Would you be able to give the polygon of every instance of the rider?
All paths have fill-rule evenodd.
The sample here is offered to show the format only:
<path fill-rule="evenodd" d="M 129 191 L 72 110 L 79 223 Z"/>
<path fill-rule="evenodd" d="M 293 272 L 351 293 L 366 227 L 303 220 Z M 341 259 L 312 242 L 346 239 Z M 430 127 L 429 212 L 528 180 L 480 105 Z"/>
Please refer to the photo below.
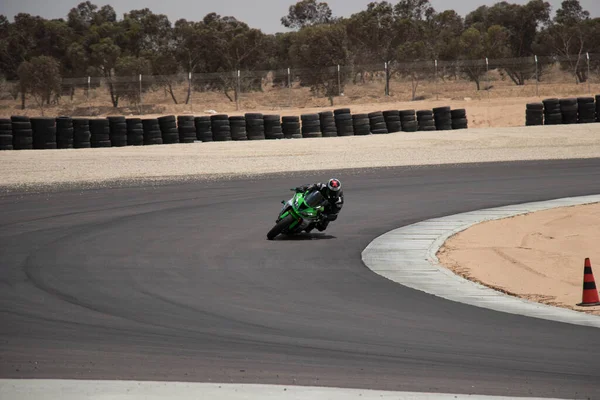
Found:
<path fill-rule="evenodd" d="M 315 227 L 321 232 L 325 230 L 331 221 L 335 221 L 344 204 L 343 190 L 342 189 L 341 183 L 338 179 L 332 178 L 326 184 L 322 183 L 318 183 L 300 186 L 293 189 L 296 193 L 309 192 L 316 190 L 320 191 L 323 196 L 329 201 L 322 213 L 322 218 Z"/>

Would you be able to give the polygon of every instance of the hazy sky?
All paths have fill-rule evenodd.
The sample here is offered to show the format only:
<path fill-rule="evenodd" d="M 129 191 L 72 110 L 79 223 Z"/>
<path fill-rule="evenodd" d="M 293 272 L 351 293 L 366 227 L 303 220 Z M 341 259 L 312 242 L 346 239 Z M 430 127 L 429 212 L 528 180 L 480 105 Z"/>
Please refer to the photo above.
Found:
<path fill-rule="evenodd" d="M 120 0 L 107 1 L 103 0 L 95 1 L 91 2 L 98 5 L 111 4 L 121 20 L 123 14 L 133 9 L 150 8 L 154 13 L 166 14 L 172 22 L 184 17 L 189 20 L 200 20 L 208 13 L 215 12 L 221 15 L 233 16 L 247 23 L 252 27 L 261 29 L 267 34 L 286 30 L 280 23 L 280 18 L 287 14 L 288 7 L 296 1 L 284 0 L 218 0 L 214 1 L 198 0 Z M 4 14 L 11 20 L 14 15 L 21 12 L 42 16 L 46 18 L 57 18 L 66 17 L 69 10 L 78 4 L 82 0 L 0 0 L 0 14 Z M 454 9 L 463 16 L 481 5 L 490 5 L 498 2 L 494 0 L 429 0 L 436 10 Z M 370 0 L 329 0 L 327 1 L 335 16 L 347 16 L 365 9 Z M 592 17 L 600 17 L 600 0 L 580 0 L 582 7 L 590 12 Z M 552 5 L 554 10 L 560 7 L 561 0 L 548 0 Z M 509 2 L 524 4 L 529 0 L 509 0 Z M 395 0 L 387 0 L 394 4 Z"/>

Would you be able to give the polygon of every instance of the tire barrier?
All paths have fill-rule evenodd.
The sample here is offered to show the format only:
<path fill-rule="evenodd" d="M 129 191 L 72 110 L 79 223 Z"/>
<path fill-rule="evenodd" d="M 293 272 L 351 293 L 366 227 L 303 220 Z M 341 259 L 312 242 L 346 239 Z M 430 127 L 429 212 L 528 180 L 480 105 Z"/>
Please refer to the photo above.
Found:
<path fill-rule="evenodd" d="M 99 118 L 95 119 L 89 119 L 89 126 L 91 135 L 90 140 L 91 146 L 92 148 L 105 147 L 111 147 L 110 134 L 110 127 L 108 119 L 102 119 Z"/>
<path fill-rule="evenodd" d="M 402 130 L 400 114 L 400 110 L 388 110 L 383 112 L 383 116 L 385 120 L 386 126 L 389 133 L 394 133 L 399 132 Z"/>
<path fill-rule="evenodd" d="M 468 129 L 468 120 L 466 116 L 466 110 L 464 109 L 454 109 L 452 110 L 451 111 L 451 126 L 453 130 Z"/>
<path fill-rule="evenodd" d="M 163 139 L 162 133 L 158 119 L 142 119 L 143 135 L 143 139 L 144 145 L 155 145 L 164 144 Z"/>
<path fill-rule="evenodd" d="M 112 147 L 122 147 L 127 146 L 127 129 L 126 118 L 123 116 L 110 116 L 108 117 L 110 133 L 109 135 Z"/>
<path fill-rule="evenodd" d="M 0 150 L 14 150 L 13 142 L 13 138 L 12 123 L 10 119 L 0 119 Z"/>
<path fill-rule="evenodd" d="M 578 123 L 592 123 L 596 122 L 596 106 L 594 97 L 581 97 L 577 98 L 578 110 Z"/>
<path fill-rule="evenodd" d="M 13 146 L 15 150 L 33 149 L 33 133 L 29 117 L 19 116 L 12 116 L 11 121 L 13 137 Z"/>
<path fill-rule="evenodd" d="M 319 112 L 320 122 L 320 126 L 323 137 L 336 137 L 338 134 L 338 129 L 336 125 L 336 121 L 334 116 L 334 112 L 330 111 Z"/>
<path fill-rule="evenodd" d="M 434 115 L 432 110 L 419 110 L 416 112 L 417 122 L 417 127 L 418 131 L 436 131 L 437 129 L 435 125 L 434 119 Z"/>
<path fill-rule="evenodd" d="M 126 121 L 127 141 L 127 145 L 132 146 L 140 146 L 144 144 L 144 131 L 142 122 L 141 118 L 127 118 Z"/>
<path fill-rule="evenodd" d="M 56 136 L 56 122 L 55 118 L 41 117 L 36 117 L 34 118 L 30 118 L 30 121 L 33 133 L 33 149 L 57 149 Z"/>
<path fill-rule="evenodd" d="M 264 121 L 264 126 L 265 138 L 271 140 L 279 139 L 283 139 L 284 137 L 282 130 L 281 121 L 281 115 L 264 115 L 263 119 Z"/>
<path fill-rule="evenodd" d="M 387 126 L 385 122 L 385 119 L 382 112 L 378 111 L 379 112 L 372 112 L 368 114 L 369 119 L 370 123 L 370 129 L 372 134 L 388 134 Z"/>
<path fill-rule="evenodd" d="M 450 107 L 438 107 L 433 109 L 434 118 L 435 122 L 436 130 L 442 131 L 443 130 L 452 130 L 452 116 Z"/>
<path fill-rule="evenodd" d="M 196 139 L 196 129 L 195 125 L 194 116 L 188 115 L 184 115 L 180 116 L 177 116 L 177 126 L 179 137 L 179 143 L 194 143 Z"/>
<path fill-rule="evenodd" d="M 527 104 L 526 115 L 526 125 L 542 125 L 539 121 L 539 116 L 540 110 L 543 114 L 543 125 L 576 124 L 584 124 L 596 122 L 600 122 L 600 94 L 594 97 L 562 98 L 549 98 L 545 99 L 540 103 L 533 103 Z"/>
<path fill-rule="evenodd" d="M 301 130 L 300 118 L 297 116 L 282 116 L 282 128 L 283 134 L 285 139 L 299 139 L 303 137 Z"/>
<path fill-rule="evenodd" d="M 302 125 L 301 130 L 302 128 L 302 134 L 303 138 L 319 138 L 323 136 L 321 131 L 319 114 L 302 114 L 301 117 Z"/>
<path fill-rule="evenodd" d="M 263 114 L 259 113 L 245 113 L 247 136 L 248 140 L 264 140 L 266 139 L 265 135 L 264 118 Z"/>
<path fill-rule="evenodd" d="M 232 141 L 231 128 L 228 115 L 223 114 L 211 115 L 211 127 L 213 134 L 213 141 L 219 142 L 224 141 Z"/>
<path fill-rule="evenodd" d="M 370 120 L 368 114 L 355 114 L 351 116 L 353 117 L 353 124 L 354 134 L 358 136 L 365 136 L 371 134 L 370 124 Z"/>
<path fill-rule="evenodd" d="M 540 102 L 541 103 L 530 103 L 526 105 L 526 126 L 532 126 L 543 125 L 544 119 L 544 104 Z"/>
<path fill-rule="evenodd" d="M 559 103 L 562 116 L 562 124 L 576 124 L 578 119 L 577 113 L 578 115 L 577 99 L 569 98 L 564 99 L 560 99 Z"/>
<path fill-rule="evenodd" d="M 111 116 L 103 118 L 74 118 L 68 117 L 46 118 L 31 118 L 23 116 L 13 116 L 9 119 L 0 119 L 0 150 L 90 148 L 131 146 L 220 141 L 292 139 L 380 134 L 458 129 L 468 129 L 468 122 L 465 109 L 452 110 L 448 107 L 441 107 L 431 110 L 391 110 L 352 114 L 350 108 L 344 108 L 297 116 L 264 115 L 260 113 L 249 113 L 239 116 L 229 116 L 225 114 L 217 114 L 209 116 L 169 115 L 153 118 L 127 118 L 123 116 Z M 563 123 L 562 108 L 571 119 L 574 106 L 580 123 L 589 122 L 597 116 L 598 103 L 593 97 L 575 99 L 546 99 L 543 108 L 544 117 L 550 121 L 558 115 L 558 123 Z M 540 109 L 538 104 L 536 109 L 538 118 Z"/>
<path fill-rule="evenodd" d="M 343 108 L 334 110 L 334 116 L 337 134 L 337 136 L 343 137 L 344 136 L 355 136 L 353 121 L 350 108 Z"/>
<path fill-rule="evenodd" d="M 74 147 L 74 136 L 73 119 L 70 117 L 57 117 L 56 120 L 56 141 L 58 149 L 69 149 Z"/>
<path fill-rule="evenodd" d="M 203 116 L 199 117 L 195 117 L 194 119 L 196 130 L 196 136 L 197 140 L 204 142 L 211 142 L 213 141 L 210 116 Z"/>
<path fill-rule="evenodd" d="M 401 124 L 403 132 L 417 132 L 418 126 L 416 116 L 416 110 L 401 110 L 400 112 Z"/>
<path fill-rule="evenodd" d="M 172 144 L 179 143 L 179 132 L 177 128 L 177 123 L 175 115 L 167 115 L 167 116 L 158 117 L 158 121 L 161 133 L 163 144 Z"/>
<path fill-rule="evenodd" d="M 72 120 L 73 126 L 73 146 L 75 149 L 86 148 L 91 148 L 91 134 L 89 122 L 89 119 L 79 118 L 75 118 Z"/>
<path fill-rule="evenodd" d="M 544 125 L 555 125 L 562 124 L 562 115 L 560 107 L 559 98 L 550 98 L 542 101 L 542 103 L 544 106 Z"/>
<path fill-rule="evenodd" d="M 248 140 L 246 126 L 246 121 L 245 116 L 230 116 L 229 120 L 231 135 L 232 140 L 237 141 L 244 140 Z"/>

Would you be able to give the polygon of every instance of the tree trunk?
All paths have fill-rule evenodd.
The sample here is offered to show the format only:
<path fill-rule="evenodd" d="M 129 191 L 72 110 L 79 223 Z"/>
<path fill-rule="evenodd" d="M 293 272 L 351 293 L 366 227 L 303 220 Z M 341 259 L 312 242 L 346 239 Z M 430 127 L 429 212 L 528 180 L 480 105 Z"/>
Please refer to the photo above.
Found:
<path fill-rule="evenodd" d="M 189 104 L 189 103 L 191 96 L 192 89 L 191 80 L 188 79 L 188 87 L 187 94 L 185 102 L 186 105 Z"/>
<path fill-rule="evenodd" d="M 174 91 L 171 83 L 169 81 L 167 84 L 167 90 L 171 97 L 174 102 L 174 104 L 178 104 L 178 102 L 174 93 Z M 187 105 L 187 102 L 186 103 Z"/>
<path fill-rule="evenodd" d="M 22 88 L 21 91 L 21 109 L 24 110 L 25 110 L 26 105 L 25 92 Z"/>

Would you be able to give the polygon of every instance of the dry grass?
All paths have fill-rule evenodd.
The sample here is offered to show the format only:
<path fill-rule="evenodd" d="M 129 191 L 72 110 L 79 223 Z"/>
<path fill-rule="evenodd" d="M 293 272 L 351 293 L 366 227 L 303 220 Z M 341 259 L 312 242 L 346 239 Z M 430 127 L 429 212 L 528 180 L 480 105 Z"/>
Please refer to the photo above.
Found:
<path fill-rule="evenodd" d="M 353 113 L 377 111 L 388 109 L 430 109 L 437 106 L 450 106 L 454 108 L 467 108 L 470 127 L 511 127 L 524 125 L 525 104 L 549 97 L 562 97 L 585 96 L 600 92 L 600 83 L 581 84 L 577 85 L 569 75 L 555 68 L 544 76 L 544 81 L 536 87 L 535 82 L 528 82 L 523 86 L 516 86 L 509 78 L 493 72 L 481 83 L 481 87 L 490 89 L 477 91 L 474 83 L 463 80 L 448 80 L 436 82 L 429 80 L 419 82 L 416 93 L 417 101 L 412 101 L 411 81 L 392 80 L 390 96 L 384 96 L 384 79 L 373 78 L 365 83 L 347 84 L 342 96 L 335 97 L 332 108 L 327 98 L 314 96 L 308 88 L 296 86 L 292 89 L 281 88 L 263 81 L 262 91 L 241 93 L 238 105 L 221 92 L 193 92 L 190 104 L 174 104 L 170 94 L 161 88 L 144 93 L 142 110 L 122 99 L 119 108 L 113 108 L 106 88 L 91 89 L 89 99 L 82 88 L 77 89 L 72 100 L 67 96 L 63 96 L 60 105 L 47 108 L 44 115 L 66 115 L 79 116 L 136 115 L 153 116 L 169 114 L 183 114 L 206 115 L 213 111 L 237 116 L 246 112 L 276 113 L 283 115 L 294 115 L 316 112 L 337 107 L 350 107 Z M 6 94 L 0 102 L 0 118 L 15 115 L 40 116 L 41 112 L 29 101 L 26 110 L 20 110 L 20 103 Z M 175 89 L 176 98 L 181 102 L 185 99 L 187 87 L 182 85 Z"/>

